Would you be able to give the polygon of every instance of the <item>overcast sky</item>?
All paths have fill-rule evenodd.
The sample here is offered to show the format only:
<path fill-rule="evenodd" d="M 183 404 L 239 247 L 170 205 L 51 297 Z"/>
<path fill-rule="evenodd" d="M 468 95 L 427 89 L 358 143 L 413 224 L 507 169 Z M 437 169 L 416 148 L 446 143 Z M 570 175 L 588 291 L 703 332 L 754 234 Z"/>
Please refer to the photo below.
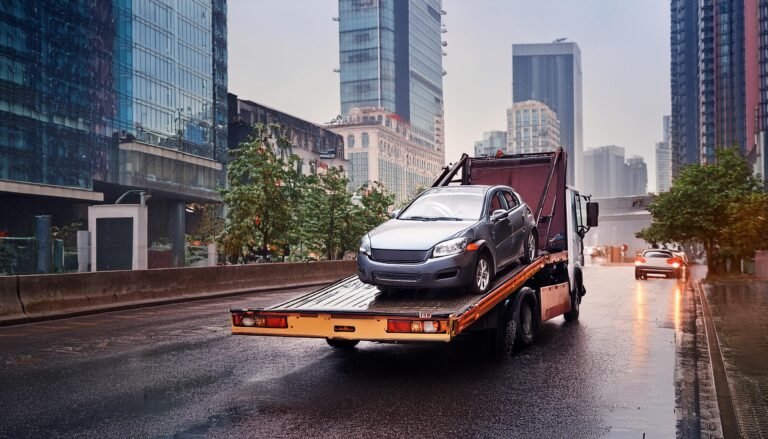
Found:
<path fill-rule="evenodd" d="M 584 149 L 612 144 L 624 147 L 629 155 L 642 155 L 649 164 L 649 191 L 655 191 L 655 143 L 662 139 L 662 116 L 670 112 L 669 81 L 669 0 L 620 1 L 614 0 L 443 0 L 447 32 L 443 37 L 448 43 L 443 67 L 448 73 L 444 78 L 446 138 L 446 161 L 454 161 L 463 152 L 472 153 L 474 141 L 482 138 L 482 131 L 505 129 L 505 109 L 511 105 L 511 44 L 547 42 L 563 36 L 579 44 L 582 54 L 584 121 Z M 336 0 L 228 0 L 229 62 L 229 90 L 241 98 L 255 101 L 316 123 L 326 123 L 340 112 L 338 66 L 338 24 L 331 19 L 339 14 Z"/>

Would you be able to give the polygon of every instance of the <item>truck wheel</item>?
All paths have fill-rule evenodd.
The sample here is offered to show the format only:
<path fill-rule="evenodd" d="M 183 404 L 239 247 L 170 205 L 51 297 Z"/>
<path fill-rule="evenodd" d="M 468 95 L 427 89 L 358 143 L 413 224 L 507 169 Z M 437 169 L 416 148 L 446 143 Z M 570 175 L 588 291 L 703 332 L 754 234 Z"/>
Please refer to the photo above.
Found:
<path fill-rule="evenodd" d="M 470 286 L 471 294 L 483 294 L 489 289 L 493 276 L 493 268 L 491 259 L 486 252 L 483 252 L 478 255 L 474 268 Z"/>
<path fill-rule="evenodd" d="M 525 264 L 529 264 L 537 258 L 538 250 L 537 233 L 535 229 L 531 229 L 529 232 L 525 242 L 524 249 L 524 253 L 521 259 L 521 263 Z"/>
<path fill-rule="evenodd" d="M 327 338 L 326 340 L 328 344 L 332 347 L 339 349 L 349 350 L 355 347 L 359 342 L 359 340 L 355 340 L 335 339 Z"/>
<path fill-rule="evenodd" d="M 530 304 L 529 300 L 525 299 L 520 303 L 520 308 L 516 314 L 517 328 L 517 333 L 514 342 L 514 347 L 518 350 L 528 347 L 533 343 L 536 323 L 533 308 Z"/>
<path fill-rule="evenodd" d="M 514 348 L 517 329 L 517 322 L 512 312 L 505 307 L 503 303 L 499 305 L 497 328 L 491 331 L 491 356 L 494 360 L 499 361 L 511 357 L 514 353 Z"/>
<path fill-rule="evenodd" d="M 569 322 L 578 320 L 580 312 L 581 292 L 583 288 L 583 284 L 580 272 L 576 272 L 574 276 L 575 278 L 575 286 L 574 290 L 571 294 L 571 310 L 564 314 L 565 320 Z"/>

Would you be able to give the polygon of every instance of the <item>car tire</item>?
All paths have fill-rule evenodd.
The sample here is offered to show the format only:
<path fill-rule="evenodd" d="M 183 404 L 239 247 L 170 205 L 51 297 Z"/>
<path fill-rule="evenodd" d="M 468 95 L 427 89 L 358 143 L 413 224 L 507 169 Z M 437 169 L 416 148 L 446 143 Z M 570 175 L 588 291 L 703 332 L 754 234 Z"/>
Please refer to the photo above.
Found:
<path fill-rule="evenodd" d="M 483 294 L 487 292 L 490 287 L 494 274 L 493 263 L 491 258 L 486 251 L 478 254 L 478 255 L 474 265 L 470 283 L 470 290 L 472 294 Z"/>
<path fill-rule="evenodd" d="M 636 280 L 640 280 L 642 277 L 639 271 L 637 270 L 635 270 L 635 278 Z"/>
<path fill-rule="evenodd" d="M 327 338 L 326 340 L 329 345 L 334 348 L 339 349 L 346 350 L 350 350 L 354 348 L 359 342 L 359 340 L 334 339 L 333 339 Z"/>
<path fill-rule="evenodd" d="M 525 264 L 529 264 L 535 260 L 538 255 L 538 239 L 537 234 L 535 229 L 531 229 L 526 237 L 526 240 L 524 246 L 524 253 L 520 259 L 521 263 Z"/>

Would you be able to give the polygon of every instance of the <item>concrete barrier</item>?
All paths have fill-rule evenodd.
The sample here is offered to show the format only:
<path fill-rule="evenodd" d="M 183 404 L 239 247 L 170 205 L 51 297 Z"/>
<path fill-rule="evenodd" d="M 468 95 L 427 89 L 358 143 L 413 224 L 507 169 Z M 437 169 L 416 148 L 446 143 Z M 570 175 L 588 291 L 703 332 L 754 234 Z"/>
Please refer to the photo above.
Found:
<path fill-rule="evenodd" d="M 56 316 L 64 316 L 125 307 L 172 302 L 196 298 L 214 297 L 251 291 L 259 291 L 327 284 L 355 273 L 356 261 L 327 261 L 312 263 L 279 263 L 227 266 L 144 270 L 23 276 L 0 278 L 0 324 L 25 318 L 31 321 Z"/>
<path fill-rule="evenodd" d="M 755 273 L 759 278 L 763 279 L 768 280 L 768 251 L 756 251 L 755 260 Z"/>
<path fill-rule="evenodd" d="M 18 280 L 17 276 L 4 276 L 0 278 L 0 320 L 16 321 L 25 319 L 26 317 L 18 295 Z"/>

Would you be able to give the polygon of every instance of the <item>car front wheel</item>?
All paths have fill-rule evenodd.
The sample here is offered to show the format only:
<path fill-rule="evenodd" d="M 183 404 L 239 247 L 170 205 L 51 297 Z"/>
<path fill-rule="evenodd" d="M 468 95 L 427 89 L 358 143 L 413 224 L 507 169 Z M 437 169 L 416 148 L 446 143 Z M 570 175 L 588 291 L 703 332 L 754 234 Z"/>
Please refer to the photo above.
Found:
<path fill-rule="evenodd" d="M 470 289 L 473 294 L 483 294 L 489 289 L 493 274 L 493 270 L 491 260 L 487 253 L 479 254 L 475 263 Z"/>

